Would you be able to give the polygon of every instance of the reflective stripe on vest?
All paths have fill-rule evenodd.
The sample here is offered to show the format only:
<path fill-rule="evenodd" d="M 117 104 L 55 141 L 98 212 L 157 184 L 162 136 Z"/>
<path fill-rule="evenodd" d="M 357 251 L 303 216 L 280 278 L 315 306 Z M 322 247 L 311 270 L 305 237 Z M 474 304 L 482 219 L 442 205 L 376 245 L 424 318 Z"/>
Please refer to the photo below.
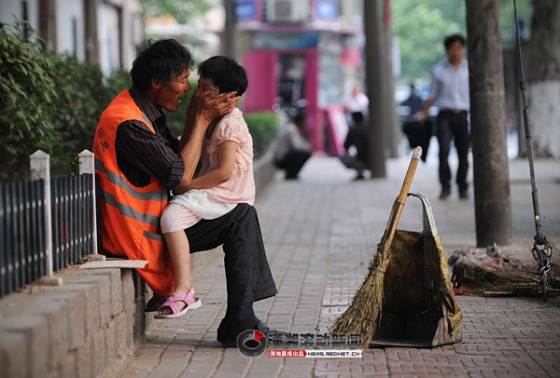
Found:
<path fill-rule="evenodd" d="M 127 181 L 116 173 L 106 168 L 103 162 L 99 159 L 95 159 L 95 169 L 106 174 L 108 179 L 112 184 L 117 186 L 127 191 L 128 194 L 136 199 L 141 200 L 147 200 L 160 201 L 162 197 L 162 193 L 158 191 L 139 192 L 136 189 L 126 182 Z"/>

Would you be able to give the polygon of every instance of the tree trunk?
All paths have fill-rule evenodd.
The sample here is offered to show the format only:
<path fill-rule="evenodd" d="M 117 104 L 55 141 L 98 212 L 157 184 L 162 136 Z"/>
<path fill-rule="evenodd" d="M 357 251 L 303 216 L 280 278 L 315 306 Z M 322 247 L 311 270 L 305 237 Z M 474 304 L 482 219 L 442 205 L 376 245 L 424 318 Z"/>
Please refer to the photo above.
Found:
<path fill-rule="evenodd" d="M 512 244 L 512 222 L 506 136 L 505 129 L 505 96 L 504 92 L 502 46 L 499 25 L 499 2 L 492 0 L 466 0 L 468 56 L 469 62 L 469 77 L 471 108 L 471 120 L 474 182 L 475 188 L 475 212 L 477 243 L 478 247 L 485 247 L 495 242 L 500 245 Z"/>
<path fill-rule="evenodd" d="M 529 105 L 530 109 L 529 122 L 534 144 L 534 152 L 536 156 L 552 156 L 560 159 L 560 27 L 560 0 L 534 0 L 533 5 L 533 13 L 531 34 L 528 52 L 528 64 L 524 67 L 527 74 Z"/>
<path fill-rule="evenodd" d="M 386 145 L 385 130 L 387 123 L 387 110 L 383 108 L 383 104 L 381 100 L 384 96 L 383 87 L 383 78 L 385 73 L 384 45 L 382 29 L 381 8 L 381 4 L 380 0 L 364 1 L 364 26 L 366 38 L 365 53 L 366 59 L 366 71 L 367 93 L 370 99 L 369 106 L 369 164 L 371 169 L 372 177 L 379 178 L 386 177 L 385 154 Z"/>

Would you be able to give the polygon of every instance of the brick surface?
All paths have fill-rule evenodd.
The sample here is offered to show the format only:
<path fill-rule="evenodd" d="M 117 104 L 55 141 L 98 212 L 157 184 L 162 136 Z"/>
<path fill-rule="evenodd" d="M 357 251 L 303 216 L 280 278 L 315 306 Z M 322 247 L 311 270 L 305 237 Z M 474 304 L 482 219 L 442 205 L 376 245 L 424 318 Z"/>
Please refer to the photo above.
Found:
<path fill-rule="evenodd" d="M 431 349 L 393 348 L 364 350 L 362 359 L 268 359 L 265 355 L 248 360 L 235 349 L 224 349 L 215 341 L 216 329 L 225 311 L 226 302 L 223 256 L 214 251 L 205 269 L 193 276 L 193 285 L 203 302 L 202 308 L 174 321 L 152 320 L 144 347 L 137 357 L 132 359 L 118 376 L 223 377 L 241 376 L 250 377 L 428 377 L 560 377 L 560 307 L 557 299 L 544 304 L 537 298 L 499 298 L 457 297 L 464 314 L 463 339 L 461 343 Z M 388 178 L 352 183 L 353 173 L 343 169 L 336 159 L 314 157 L 304 168 L 299 182 L 276 180 L 258 200 L 256 205 L 271 266 L 279 291 L 277 296 L 255 304 L 255 312 L 273 328 L 300 333 L 328 333 L 331 325 L 346 308 L 367 273 L 367 267 L 386 226 L 390 210 L 408 166 L 408 158 L 388 161 Z M 431 200 L 435 218 L 447 251 L 459 248 L 475 248 L 474 200 L 460 201 L 452 196 L 448 201 Z M 512 188 L 515 245 L 531 245 L 534 229 L 531 216 L 531 202 L 526 200 L 528 184 L 521 190 L 517 182 Z M 411 191 L 438 198 L 437 165 L 432 157 L 418 168 Z M 547 210 L 549 228 L 560 230 L 560 185 L 548 185 L 541 192 L 541 207 Z M 405 207 L 399 228 L 417 230 L 422 227 L 421 207 L 411 199 Z M 523 168 L 514 161 L 513 177 L 523 177 Z M 546 173 L 557 178 L 559 170 L 548 168 Z"/>

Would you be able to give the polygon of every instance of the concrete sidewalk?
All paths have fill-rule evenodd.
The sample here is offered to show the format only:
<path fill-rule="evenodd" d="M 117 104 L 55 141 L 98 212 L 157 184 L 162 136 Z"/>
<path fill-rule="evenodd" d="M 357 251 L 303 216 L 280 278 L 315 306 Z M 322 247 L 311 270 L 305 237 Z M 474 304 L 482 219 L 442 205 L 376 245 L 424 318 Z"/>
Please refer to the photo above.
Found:
<path fill-rule="evenodd" d="M 265 356 L 250 359 L 242 356 L 236 348 L 223 349 L 215 339 L 217 327 L 225 312 L 226 295 L 222 253 L 215 253 L 206 271 L 193 278 L 194 286 L 203 303 L 201 308 L 178 320 L 153 322 L 147 341 L 138 356 L 130 361 L 124 370 L 115 376 L 124 377 L 148 376 L 153 377 L 230 377 L 395 376 L 454 376 L 477 377 L 481 376 L 560 377 L 560 307 L 555 299 L 544 305 L 538 299 L 457 297 L 464 314 L 463 341 L 459 344 L 431 349 L 397 348 L 366 350 L 362 359 L 269 359 Z M 305 166 L 299 182 L 287 182 L 278 179 L 268 187 L 257 203 L 268 255 L 279 290 L 277 297 L 256 303 L 255 311 L 271 328 L 298 333 L 325 333 L 346 307 L 367 273 L 367 266 L 386 226 L 391 207 L 400 187 L 409 158 L 388 161 L 387 178 L 352 183 L 353 173 L 343 169 L 336 159 L 316 156 Z M 431 200 L 437 225 L 448 253 L 457 248 L 475 248 L 474 199 L 460 201 L 456 192 L 445 202 L 438 201 L 437 164 L 430 158 L 427 163 L 419 165 L 411 190 L 426 195 Z M 503 248 L 529 260 L 534 229 L 528 168 L 525 161 L 512 161 L 510 165 L 515 242 L 512 247 Z M 545 234 L 557 245 L 560 235 L 560 161 L 539 161 L 536 168 Z M 420 230 L 422 222 L 419 201 L 408 200 L 398 228 Z"/>

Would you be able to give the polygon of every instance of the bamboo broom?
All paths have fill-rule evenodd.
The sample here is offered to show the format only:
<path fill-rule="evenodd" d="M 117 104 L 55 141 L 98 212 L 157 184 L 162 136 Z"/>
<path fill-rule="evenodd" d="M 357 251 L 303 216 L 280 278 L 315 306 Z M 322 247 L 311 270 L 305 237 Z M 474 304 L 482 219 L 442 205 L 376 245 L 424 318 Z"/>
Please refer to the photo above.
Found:
<path fill-rule="evenodd" d="M 422 151 L 421 147 L 416 147 L 414 151 L 399 194 L 394 203 L 390 215 L 389 220 L 381 241 L 377 247 L 376 253 L 369 266 L 369 272 L 353 299 L 351 304 L 335 323 L 332 328 L 333 332 L 339 334 L 361 334 L 364 346 L 369 345 L 375 333 L 380 320 L 383 305 L 384 273 L 390 260 L 392 241 L 396 231 L 397 225 L 403 210 Z"/>

